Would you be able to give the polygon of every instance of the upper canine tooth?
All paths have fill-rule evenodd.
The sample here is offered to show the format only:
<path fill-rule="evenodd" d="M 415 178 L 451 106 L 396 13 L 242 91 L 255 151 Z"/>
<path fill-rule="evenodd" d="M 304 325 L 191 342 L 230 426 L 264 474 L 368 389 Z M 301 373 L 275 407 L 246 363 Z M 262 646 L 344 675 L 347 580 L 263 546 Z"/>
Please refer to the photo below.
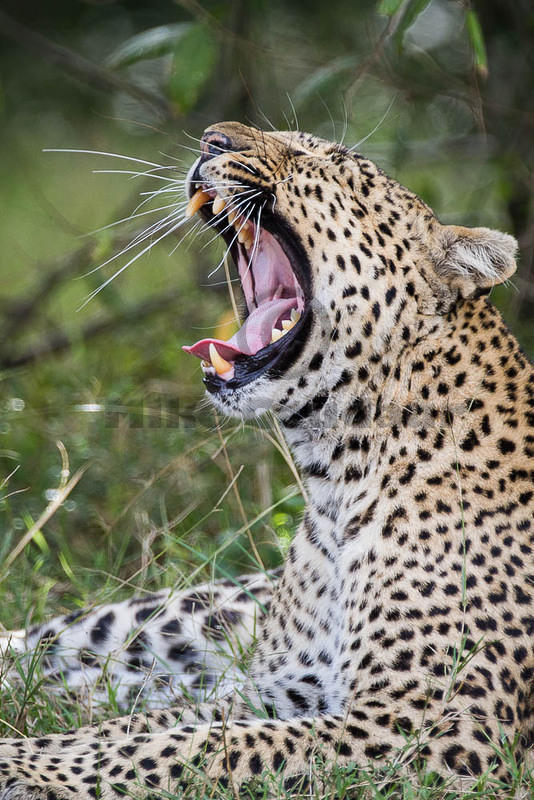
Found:
<path fill-rule="evenodd" d="M 246 249 L 250 249 L 254 241 L 254 235 L 253 231 L 251 227 L 247 226 L 244 230 L 246 233 L 246 237 L 244 242 Z"/>
<path fill-rule="evenodd" d="M 250 230 L 248 225 L 244 225 L 246 226 L 243 226 L 238 235 L 238 240 L 239 242 L 244 244 L 251 236 Z"/>
<path fill-rule="evenodd" d="M 200 187 L 193 195 L 190 199 L 186 209 L 185 216 L 188 218 L 192 217 L 210 198 L 210 195 L 202 189 Z"/>
<path fill-rule="evenodd" d="M 214 215 L 217 215 L 222 212 L 226 205 L 226 203 L 224 199 L 217 195 L 213 202 L 212 210 Z"/>
<path fill-rule="evenodd" d="M 218 375 L 222 375 L 227 372 L 231 370 L 233 365 L 229 362 L 222 358 L 222 357 L 218 352 L 214 344 L 210 342 L 209 349 L 209 354 L 211 362 L 216 371 Z"/>

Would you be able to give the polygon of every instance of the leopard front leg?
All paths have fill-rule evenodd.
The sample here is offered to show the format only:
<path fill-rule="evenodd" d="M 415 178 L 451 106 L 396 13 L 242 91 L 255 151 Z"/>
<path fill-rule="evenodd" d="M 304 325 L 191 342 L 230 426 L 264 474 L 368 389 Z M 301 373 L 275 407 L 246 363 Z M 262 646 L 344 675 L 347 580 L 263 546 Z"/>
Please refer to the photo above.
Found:
<path fill-rule="evenodd" d="M 225 696 L 241 678 L 240 660 L 252 644 L 257 626 L 270 600 L 275 573 L 252 575 L 200 585 L 181 591 L 169 590 L 112 604 L 86 609 L 52 620 L 29 631 L 5 632 L 0 635 L 0 679 L 15 683 L 20 679 L 19 671 L 35 672 L 35 664 L 39 663 L 47 686 L 54 692 L 79 694 L 93 705 L 109 700 L 109 685 L 119 706 L 126 710 L 139 700 L 150 707 L 167 707 L 187 696 L 199 701 Z M 14 656 L 19 660 L 19 670 L 9 670 L 4 661 Z"/>
<path fill-rule="evenodd" d="M 207 703 L 194 705 L 181 704 L 164 710 L 155 710 L 123 716 L 68 731 L 64 733 L 52 734 L 36 738 L 0 739 L 0 758 L 20 757 L 28 752 L 41 754 L 62 752 L 71 745 L 79 746 L 85 742 L 91 743 L 102 739 L 115 740 L 140 734 L 168 731 L 181 726 L 228 719 L 231 715 L 232 697 L 214 704 Z"/>
<path fill-rule="evenodd" d="M 206 781 L 210 792 L 216 784 L 237 786 L 249 779 L 269 775 L 287 778 L 309 774 L 317 758 L 332 766 L 366 765 L 370 762 L 411 762 L 418 753 L 424 758 L 427 769 L 444 774 L 473 774 L 473 765 L 479 764 L 479 771 L 490 767 L 495 757 L 494 746 L 478 742 L 476 754 L 469 751 L 470 731 L 474 722 L 451 707 L 434 718 L 426 708 L 417 724 L 413 706 L 405 702 L 388 705 L 387 709 L 373 697 L 364 698 L 344 716 L 328 716 L 267 721 L 251 720 L 182 727 L 160 733 L 140 734 L 116 740 L 84 741 L 70 744 L 58 755 L 26 752 L 21 756 L 3 758 L 0 749 L 0 774 L 5 787 L 1 800 L 12 800 L 31 796 L 31 792 L 53 793 L 55 797 L 82 800 L 116 800 L 124 795 L 142 798 L 151 790 L 174 792 L 196 781 Z M 407 738 L 407 724 L 416 728 L 414 737 Z M 27 795 L 20 794 L 22 786 L 26 787 Z"/>

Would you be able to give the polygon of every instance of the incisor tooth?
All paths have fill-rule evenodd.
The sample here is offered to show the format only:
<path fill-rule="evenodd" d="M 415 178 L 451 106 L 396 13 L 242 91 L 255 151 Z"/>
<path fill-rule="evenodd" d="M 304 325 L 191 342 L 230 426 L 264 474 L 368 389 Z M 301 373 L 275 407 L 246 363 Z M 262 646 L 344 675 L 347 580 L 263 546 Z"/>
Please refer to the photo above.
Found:
<path fill-rule="evenodd" d="M 277 341 L 284 335 L 286 331 L 281 330 L 274 328 L 272 330 L 271 344 Z"/>
<path fill-rule="evenodd" d="M 185 216 L 189 218 L 193 216 L 210 198 L 210 195 L 202 189 L 198 189 L 193 195 L 190 199 L 186 209 Z"/>
<path fill-rule="evenodd" d="M 234 221 L 237 215 L 236 211 L 232 210 L 228 212 L 228 220 L 229 224 L 233 224 Z"/>
<path fill-rule="evenodd" d="M 222 375 L 227 372 L 232 368 L 232 364 L 225 360 L 218 352 L 214 344 L 210 342 L 209 349 L 209 354 L 211 362 L 216 371 L 218 375 Z"/>
<path fill-rule="evenodd" d="M 294 321 L 290 320 L 283 320 L 281 324 L 284 331 L 287 331 L 292 329 L 296 323 Z"/>
<path fill-rule="evenodd" d="M 212 210 L 214 215 L 217 215 L 222 212 L 226 205 L 225 200 L 217 195 L 213 202 Z"/>

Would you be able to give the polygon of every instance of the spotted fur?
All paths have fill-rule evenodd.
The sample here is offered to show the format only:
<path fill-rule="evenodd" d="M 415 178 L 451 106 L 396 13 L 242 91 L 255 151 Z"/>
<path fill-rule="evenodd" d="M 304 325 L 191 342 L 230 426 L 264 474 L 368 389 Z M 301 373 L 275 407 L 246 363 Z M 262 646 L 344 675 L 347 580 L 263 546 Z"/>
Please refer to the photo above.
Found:
<path fill-rule="evenodd" d="M 487 296 L 493 285 L 505 281 L 514 271 L 515 240 L 499 232 L 441 225 L 429 207 L 362 156 L 304 133 L 259 132 L 233 122 L 211 127 L 232 143 L 231 152 L 220 152 L 202 165 L 202 178 L 212 185 L 245 182 L 276 198 L 276 208 L 303 255 L 314 297 L 303 342 L 283 366 L 232 392 L 219 393 L 211 399 L 227 413 L 250 416 L 260 407 L 275 410 L 307 483 L 310 500 L 277 585 L 270 593 L 264 583 L 260 601 L 270 609 L 261 620 L 248 680 L 239 692 L 215 705 L 211 723 L 205 706 L 195 724 L 177 723 L 184 706 L 57 737 L 0 743 L 0 771 L 6 788 L 1 800 L 23 797 L 112 798 L 181 788 L 199 771 L 210 781 L 233 785 L 268 772 L 291 778 L 307 773 L 317 757 L 338 765 L 382 763 L 403 757 L 418 758 L 437 773 L 476 776 L 490 769 L 503 781 L 508 779 L 502 749 L 513 743 L 520 758 L 533 732 L 534 624 L 533 512 L 534 442 L 534 375 L 532 367 Z M 102 609 L 85 623 L 90 638 L 114 609 Z M 120 637 L 132 627 L 131 606 L 125 605 Z M 154 610 L 151 622 L 156 627 L 169 618 Z M 187 609 L 172 617 L 184 624 Z"/>

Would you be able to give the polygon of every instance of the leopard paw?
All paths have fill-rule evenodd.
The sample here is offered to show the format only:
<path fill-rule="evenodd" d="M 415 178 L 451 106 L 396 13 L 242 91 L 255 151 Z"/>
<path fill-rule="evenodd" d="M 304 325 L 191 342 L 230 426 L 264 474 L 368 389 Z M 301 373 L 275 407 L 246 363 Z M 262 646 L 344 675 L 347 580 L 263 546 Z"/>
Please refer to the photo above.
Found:
<path fill-rule="evenodd" d="M 5 786 L 0 788 L 0 800 L 59 800 L 59 798 L 55 793 L 45 789 L 41 789 L 23 784 L 16 780 L 3 785 Z"/>

